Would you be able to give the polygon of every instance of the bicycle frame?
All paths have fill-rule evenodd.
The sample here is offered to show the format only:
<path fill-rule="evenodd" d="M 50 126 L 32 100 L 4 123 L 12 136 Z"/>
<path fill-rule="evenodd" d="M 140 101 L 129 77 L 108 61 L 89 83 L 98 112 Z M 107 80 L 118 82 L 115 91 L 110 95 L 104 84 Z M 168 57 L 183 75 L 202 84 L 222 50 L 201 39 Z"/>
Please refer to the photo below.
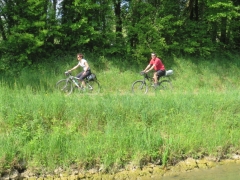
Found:
<path fill-rule="evenodd" d="M 78 81 L 79 81 L 79 78 L 71 75 L 71 73 L 67 72 L 69 73 L 65 73 L 66 76 L 69 76 L 67 79 L 68 82 L 69 80 L 75 85 L 79 88 L 82 88 L 82 84 L 81 86 Z M 90 80 L 85 79 L 83 81 L 87 82 Z"/>
<path fill-rule="evenodd" d="M 77 87 L 78 91 L 83 92 L 100 92 L 101 87 L 97 79 L 96 78 L 95 74 L 93 74 L 93 73 L 86 77 L 83 81 L 85 82 L 85 86 L 84 86 L 80 83 L 79 82 L 79 78 L 71 75 L 71 73 L 67 72 L 65 72 L 65 75 L 68 76 L 67 78 L 59 80 L 56 84 L 57 88 L 62 92 L 63 92 L 68 95 L 72 93 L 75 88 L 73 87 Z M 90 77 L 91 75 L 91 79 Z"/>
<path fill-rule="evenodd" d="M 141 80 L 136 80 L 132 85 L 132 92 L 136 93 L 134 94 L 138 93 L 142 94 L 142 93 L 146 94 L 149 90 L 154 89 L 155 91 L 155 92 L 159 90 L 165 90 L 172 89 L 172 86 L 170 81 L 169 76 L 173 74 L 173 71 L 171 70 L 167 71 L 166 71 L 165 75 L 158 78 L 158 82 L 156 86 L 156 84 L 154 84 L 154 79 L 150 77 L 147 73 L 143 72 L 139 73 L 143 76 L 143 79 Z M 162 79 L 166 77 L 169 79 Z M 148 83 L 146 82 L 147 80 L 148 82 Z"/>
<path fill-rule="evenodd" d="M 143 80 L 146 84 L 146 80 L 148 80 L 152 85 L 154 83 L 154 79 L 151 77 L 146 73 L 141 72 L 141 76 L 142 74 L 144 78 Z M 160 79 L 161 78 L 158 78 L 158 83 Z M 164 77 L 163 75 L 162 77 Z"/>
<path fill-rule="evenodd" d="M 145 76 L 144 77 L 144 81 L 146 81 L 146 78 L 149 82 L 154 83 L 154 79 L 150 77 L 147 73 L 141 72 L 141 75 Z M 172 70 L 168 70 L 171 71 L 168 75 L 167 71 L 164 76 L 158 77 L 158 84 L 161 80 L 159 79 L 166 78 L 170 79 L 170 77 L 168 76 L 172 75 Z"/>

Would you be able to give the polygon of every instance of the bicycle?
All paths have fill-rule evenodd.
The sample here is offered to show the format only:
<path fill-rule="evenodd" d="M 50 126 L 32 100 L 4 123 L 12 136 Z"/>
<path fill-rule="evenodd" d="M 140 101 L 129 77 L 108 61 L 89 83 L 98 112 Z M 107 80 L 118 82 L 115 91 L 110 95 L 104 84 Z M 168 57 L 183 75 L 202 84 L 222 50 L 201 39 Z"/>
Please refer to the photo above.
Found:
<path fill-rule="evenodd" d="M 79 92 L 90 92 L 90 93 L 94 92 L 99 93 L 100 91 L 100 85 L 97 79 L 95 74 L 93 73 L 92 73 L 85 78 L 87 79 L 84 79 L 86 86 L 87 87 L 83 87 L 82 84 L 79 84 L 79 78 L 74 76 L 72 76 L 70 72 L 65 72 L 65 75 L 68 76 L 66 79 L 59 80 L 56 84 L 57 89 L 66 94 L 69 95 L 73 92 L 75 86 L 75 89 L 78 89 Z"/>
<path fill-rule="evenodd" d="M 157 85 L 154 84 L 154 82 L 153 78 L 149 77 L 149 75 L 147 73 L 143 72 L 139 73 L 144 76 L 143 80 L 138 80 L 134 82 L 133 81 L 132 88 L 132 92 L 136 94 L 145 94 L 149 91 L 149 87 L 151 87 L 156 93 L 156 90 L 172 90 L 172 84 L 170 80 L 170 76 L 173 74 L 173 70 L 167 70 L 164 76 L 162 76 L 160 82 L 159 80 Z M 163 79 L 163 78 L 167 78 L 168 79 Z"/>

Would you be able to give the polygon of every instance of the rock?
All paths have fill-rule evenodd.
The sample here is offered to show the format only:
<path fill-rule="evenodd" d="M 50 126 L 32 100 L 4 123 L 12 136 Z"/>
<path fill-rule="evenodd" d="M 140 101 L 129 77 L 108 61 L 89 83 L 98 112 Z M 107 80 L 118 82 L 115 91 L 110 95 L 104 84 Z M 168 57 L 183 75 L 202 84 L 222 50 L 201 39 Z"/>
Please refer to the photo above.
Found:
<path fill-rule="evenodd" d="M 232 158 L 236 160 L 240 160 L 240 155 L 238 154 L 234 154 L 233 153 Z"/>
<path fill-rule="evenodd" d="M 155 167 L 154 166 L 153 171 L 152 175 L 154 176 L 155 175 L 164 175 L 165 171 L 162 167 Z"/>
<path fill-rule="evenodd" d="M 184 161 L 182 161 L 176 164 L 177 165 L 173 167 L 172 170 L 173 171 L 177 171 L 182 172 L 192 170 L 196 168 L 198 168 L 198 166 L 196 160 L 192 159 L 193 158 L 189 158 Z"/>
<path fill-rule="evenodd" d="M 209 168 L 216 167 L 216 162 L 208 161 L 207 164 L 208 169 Z"/>
<path fill-rule="evenodd" d="M 10 174 L 5 174 L 2 178 L 1 176 L 1 180 L 15 180 L 19 179 L 20 175 L 20 174 L 17 170 L 13 169 L 15 170 L 12 170 L 8 173 Z"/>
<path fill-rule="evenodd" d="M 129 180 L 129 177 L 127 172 L 118 172 L 120 173 L 116 173 L 114 176 L 113 180 L 123 180 L 121 179 Z"/>
<path fill-rule="evenodd" d="M 198 168 L 196 160 L 192 158 L 189 158 L 184 161 L 185 163 L 185 167 L 188 169 L 186 170 L 191 170 L 195 168 Z"/>
<path fill-rule="evenodd" d="M 207 163 L 208 162 L 204 159 L 202 160 L 196 160 L 196 161 L 198 168 L 207 169 L 208 168 Z"/>

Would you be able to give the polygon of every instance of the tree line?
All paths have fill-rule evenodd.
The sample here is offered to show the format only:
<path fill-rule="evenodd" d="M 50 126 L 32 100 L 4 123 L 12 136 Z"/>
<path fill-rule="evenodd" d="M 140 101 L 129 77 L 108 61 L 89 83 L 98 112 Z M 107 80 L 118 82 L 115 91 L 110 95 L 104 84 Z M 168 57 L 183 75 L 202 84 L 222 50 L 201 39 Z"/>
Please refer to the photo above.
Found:
<path fill-rule="evenodd" d="M 214 53 L 221 52 L 239 51 L 240 47 L 240 0 L 0 0 L 0 71 L 4 71 L 13 66 L 18 66 L 22 67 L 28 65 L 38 62 L 56 52 L 67 52 L 88 51 L 103 55 L 111 55 L 128 56 L 135 59 L 141 60 L 146 53 L 155 52 L 162 55 L 173 54 L 206 56 Z"/>

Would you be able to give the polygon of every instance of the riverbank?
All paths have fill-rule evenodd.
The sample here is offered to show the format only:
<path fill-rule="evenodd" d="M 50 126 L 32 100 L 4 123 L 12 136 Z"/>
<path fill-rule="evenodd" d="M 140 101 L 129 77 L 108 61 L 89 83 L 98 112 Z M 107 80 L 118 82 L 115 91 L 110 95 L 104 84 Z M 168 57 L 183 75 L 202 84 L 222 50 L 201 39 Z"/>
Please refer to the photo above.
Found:
<path fill-rule="evenodd" d="M 23 179 L 30 180 L 37 180 L 35 179 L 44 180 L 50 179 L 61 180 L 85 180 L 89 179 L 94 180 L 128 180 L 126 179 L 132 180 L 136 179 L 137 180 L 143 179 L 145 180 L 156 179 L 160 179 L 163 177 L 172 176 L 176 176 L 182 173 L 193 171 L 197 169 L 210 169 L 220 165 L 226 165 L 234 163 L 240 165 L 240 154 L 233 154 L 230 159 L 223 159 L 221 160 L 217 158 L 213 157 L 206 157 L 202 159 L 198 159 L 188 158 L 185 160 L 179 162 L 173 166 L 169 165 L 170 166 L 163 166 L 155 164 L 150 163 L 147 165 L 142 167 L 138 167 L 130 164 L 123 169 L 119 169 L 114 173 L 103 173 L 101 167 L 88 170 L 79 169 L 78 167 L 72 167 L 67 170 L 62 168 L 55 169 L 53 172 L 48 172 L 40 174 L 35 172 L 32 170 L 28 169 L 22 172 L 16 169 L 10 170 L 1 177 L 0 180 L 25 180 Z"/>
<path fill-rule="evenodd" d="M 220 158 L 212 160 L 217 162 L 221 159 L 227 159 L 234 153 L 239 153 L 239 92 L 235 91 L 227 91 L 223 93 L 199 91 L 198 94 L 177 92 L 160 94 L 155 96 L 134 96 L 130 94 L 123 95 L 111 94 L 104 94 L 100 96 L 83 96 L 76 94 L 69 96 L 64 96 L 56 92 L 49 95 L 42 94 L 26 93 L 19 91 L 2 91 L 1 103 L 6 105 L 2 107 L 0 120 L 1 124 L 0 131 L 2 135 L 0 139 L 0 171 L 3 176 L 12 179 L 16 178 L 45 177 L 66 177 L 70 175 L 79 179 L 94 175 L 108 176 L 103 173 L 109 171 L 112 178 L 123 173 L 150 176 L 155 173 L 160 174 L 165 174 L 169 164 L 174 165 L 181 160 L 191 157 L 200 159 L 207 156 L 214 156 Z M 75 105 L 84 103 L 80 108 Z M 70 167 L 59 169 L 55 167 Z M 161 100 L 160 105 L 156 98 Z M 144 170 L 149 168 L 149 164 L 151 170 Z M 9 172 L 8 168 L 14 170 Z M 90 170 L 86 172 L 81 169 Z"/>

